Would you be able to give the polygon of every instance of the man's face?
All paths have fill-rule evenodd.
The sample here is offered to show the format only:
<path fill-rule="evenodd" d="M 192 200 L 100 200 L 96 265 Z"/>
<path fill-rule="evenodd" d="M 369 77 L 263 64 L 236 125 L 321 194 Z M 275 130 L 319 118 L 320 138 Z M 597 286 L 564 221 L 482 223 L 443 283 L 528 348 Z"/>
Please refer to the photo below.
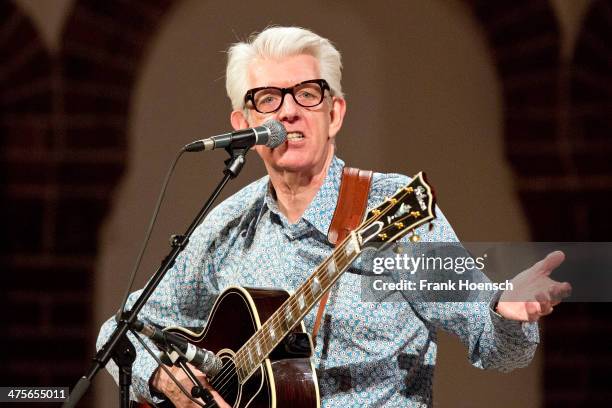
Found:
<path fill-rule="evenodd" d="M 278 111 L 267 114 L 260 113 L 253 109 L 249 110 L 248 118 L 245 118 L 242 111 L 233 111 L 232 116 L 232 125 L 236 128 L 242 128 L 258 126 L 271 119 L 276 119 L 284 125 L 288 133 L 288 141 L 273 149 L 260 145 L 254 147 L 264 161 L 268 171 L 285 172 L 302 172 L 314 174 L 320 172 L 333 153 L 333 139 L 341 127 L 345 109 L 344 99 L 332 98 L 327 91 L 326 96 L 320 105 L 308 108 L 298 105 L 290 94 L 285 95 L 283 103 Z M 298 55 L 278 60 L 256 60 L 250 65 L 248 73 L 249 89 L 253 88 L 271 86 L 287 88 L 304 81 L 321 78 L 318 61 L 310 55 Z"/>

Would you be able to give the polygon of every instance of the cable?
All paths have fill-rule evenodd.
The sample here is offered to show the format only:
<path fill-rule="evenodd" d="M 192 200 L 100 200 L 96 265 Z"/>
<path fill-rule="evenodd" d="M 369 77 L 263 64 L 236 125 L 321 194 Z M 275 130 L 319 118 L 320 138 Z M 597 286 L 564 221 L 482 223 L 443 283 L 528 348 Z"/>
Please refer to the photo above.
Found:
<path fill-rule="evenodd" d="M 159 194 L 153 214 L 149 223 L 141 249 L 138 255 L 130 276 L 129 284 L 123 298 L 121 305 L 116 314 L 116 321 L 119 321 L 124 310 L 130 293 L 131 293 L 135 278 L 145 252 L 162 203 L 165 196 L 165 194 L 170 178 L 174 171 L 175 167 L 185 150 L 184 148 L 179 151 L 171 165 L 165 177 L 160 194 Z"/>

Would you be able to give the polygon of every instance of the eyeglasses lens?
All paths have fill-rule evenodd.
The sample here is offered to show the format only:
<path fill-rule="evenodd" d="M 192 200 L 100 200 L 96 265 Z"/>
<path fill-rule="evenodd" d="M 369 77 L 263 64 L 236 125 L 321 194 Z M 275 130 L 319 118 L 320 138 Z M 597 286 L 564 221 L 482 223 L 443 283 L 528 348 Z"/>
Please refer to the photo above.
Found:
<path fill-rule="evenodd" d="M 314 107 L 321 103 L 323 99 L 323 91 L 321 87 L 318 83 L 305 83 L 297 85 L 290 90 L 295 101 L 300 105 L 304 107 Z M 280 89 L 272 88 L 266 88 L 258 91 L 252 96 L 257 110 L 264 113 L 267 113 L 275 111 L 282 105 L 283 99 L 282 91 Z"/>

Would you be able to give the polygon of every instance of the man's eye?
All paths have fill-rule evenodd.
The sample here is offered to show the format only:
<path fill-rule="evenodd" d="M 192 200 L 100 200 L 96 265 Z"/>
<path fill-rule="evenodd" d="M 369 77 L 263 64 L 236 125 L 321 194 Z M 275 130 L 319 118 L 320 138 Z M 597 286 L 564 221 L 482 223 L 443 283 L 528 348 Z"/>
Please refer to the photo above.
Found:
<path fill-rule="evenodd" d="M 267 95 L 258 99 L 258 104 L 269 104 L 274 103 L 277 99 L 275 96 L 271 95 Z"/>
<path fill-rule="evenodd" d="M 308 91 L 303 91 L 299 93 L 298 96 L 301 99 L 314 99 L 318 97 L 314 94 Z"/>

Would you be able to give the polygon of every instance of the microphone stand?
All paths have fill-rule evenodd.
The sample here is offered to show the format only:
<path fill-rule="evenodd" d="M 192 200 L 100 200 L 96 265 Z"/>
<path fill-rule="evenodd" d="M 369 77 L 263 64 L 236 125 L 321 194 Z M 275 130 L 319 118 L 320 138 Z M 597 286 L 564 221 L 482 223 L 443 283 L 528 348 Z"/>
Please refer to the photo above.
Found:
<path fill-rule="evenodd" d="M 100 370 L 105 367 L 111 357 L 119 367 L 120 408 L 129 408 L 130 402 L 130 392 L 132 365 L 136 357 L 135 348 L 127 336 L 130 326 L 136 319 L 139 312 L 144 306 L 167 272 L 174 264 L 177 257 L 186 246 L 195 229 L 204 219 L 214 202 L 230 179 L 236 178 L 242 169 L 250 146 L 237 148 L 229 146 L 224 149 L 231 155 L 225 162 L 224 176 L 212 193 L 187 230 L 184 235 L 173 235 L 171 244 L 172 248 L 170 252 L 163 260 L 161 265 L 146 285 L 130 311 L 123 312 L 115 329 L 103 347 L 98 351 L 93 359 L 93 364 L 88 372 L 78 381 L 68 398 L 63 404 L 61 408 L 74 408 L 88 389 L 93 379 Z"/>

